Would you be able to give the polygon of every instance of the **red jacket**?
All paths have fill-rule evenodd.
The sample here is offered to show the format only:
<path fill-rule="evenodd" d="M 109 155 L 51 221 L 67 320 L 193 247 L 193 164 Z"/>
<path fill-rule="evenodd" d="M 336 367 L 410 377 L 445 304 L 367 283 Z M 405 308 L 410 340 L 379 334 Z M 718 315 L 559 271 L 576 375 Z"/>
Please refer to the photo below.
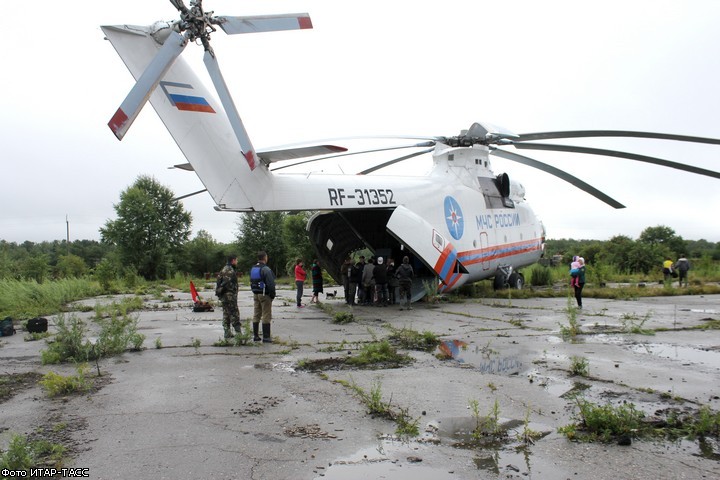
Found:
<path fill-rule="evenodd" d="M 304 282 L 306 279 L 307 275 L 300 264 L 295 265 L 295 281 L 300 281 Z"/>

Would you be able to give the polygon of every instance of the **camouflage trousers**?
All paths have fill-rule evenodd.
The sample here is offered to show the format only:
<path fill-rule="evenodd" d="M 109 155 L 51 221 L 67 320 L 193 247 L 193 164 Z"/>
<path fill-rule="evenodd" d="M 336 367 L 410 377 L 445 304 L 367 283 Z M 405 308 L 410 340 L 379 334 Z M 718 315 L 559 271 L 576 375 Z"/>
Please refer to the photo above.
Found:
<path fill-rule="evenodd" d="M 236 297 L 232 297 L 228 298 L 223 298 L 222 302 L 223 314 L 223 326 L 226 337 L 232 335 L 230 327 L 232 325 L 235 329 L 236 333 L 240 333 L 240 316 Z"/>

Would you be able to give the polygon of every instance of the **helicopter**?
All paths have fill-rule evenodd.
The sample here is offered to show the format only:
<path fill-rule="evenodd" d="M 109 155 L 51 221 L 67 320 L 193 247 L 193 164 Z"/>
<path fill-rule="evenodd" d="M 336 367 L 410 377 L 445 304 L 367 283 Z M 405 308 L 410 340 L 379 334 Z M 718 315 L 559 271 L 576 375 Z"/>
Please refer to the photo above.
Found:
<path fill-rule="evenodd" d="M 197 193 L 209 192 L 219 212 L 313 211 L 307 228 L 318 259 L 335 281 L 341 281 L 343 262 L 356 251 L 367 249 L 377 257 L 408 258 L 415 269 L 413 300 L 423 297 L 428 289 L 446 293 L 479 280 L 492 279 L 494 288 L 522 288 L 526 280 L 519 270 L 535 263 L 544 255 L 546 229 L 527 202 L 522 184 L 505 173 L 495 174 L 492 165 L 493 156 L 523 164 L 560 178 L 616 209 L 625 205 L 571 174 L 511 150 L 543 150 L 613 156 L 668 167 L 720 179 L 720 173 L 659 158 L 612 150 L 545 143 L 553 139 L 604 137 L 633 137 L 720 145 L 719 139 L 637 131 L 599 130 L 543 132 L 520 134 L 481 121 L 453 136 L 417 137 L 405 136 L 406 144 L 354 152 L 341 145 L 319 144 L 256 151 L 242 121 L 220 68 L 209 37 L 219 28 L 229 35 L 314 28 L 308 13 L 255 16 L 217 16 L 203 9 L 202 1 L 169 0 L 181 15 L 179 20 L 144 26 L 102 26 L 103 32 L 137 81 L 107 125 L 121 141 L 148 99 L 188 161 L 175 167 L 195 172 L 205 188 Z M 387 152 L 403 149 L 410 152 L 352 174 L 288 173 L 281 170 L 303 163 L 382 151 Z M 424 176 L 383 175 L 375 172 L 426 153 L 432 155 L 432 169 Z M 219 102 L 180 55 L 189 43 L 200 44 L 204 50 L 203 60 Z"/>

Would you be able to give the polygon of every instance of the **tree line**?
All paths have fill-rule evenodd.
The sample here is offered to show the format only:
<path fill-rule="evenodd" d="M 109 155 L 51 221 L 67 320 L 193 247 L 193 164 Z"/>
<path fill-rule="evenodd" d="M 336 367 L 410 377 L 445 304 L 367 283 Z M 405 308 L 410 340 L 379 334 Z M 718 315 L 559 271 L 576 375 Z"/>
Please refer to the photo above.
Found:
<path fill-rule="evenodd" d="M 246 270 L 252 265 L 259 250 L 268 251 L 270 267 L 280 275 L 291 273 L 296 257 L 309 262 L 314 255 L 306 226 L 312 212 L 293 213 L 271 212 L 239 214 L 235 222 L 235 242 L 219 243 L 207 231 L 201 230 L 191 239 L 192 215 L 182 207 L 171 190 L 150 177 L 140 176 L 133 184 L 121 193 L 119 202 L 114 206 L 116 218 L 108 221 L 100 228 L 101 240 L 53 241 L 35 243 L 27 241 L 19 244 L 0 240 L 0 279 L 33 280 L 40 282 L 50 279 L 80 277 L 91 274 L 108 278 L 140 276 L 148 280 L 166 279 L 181 273 L 197 277 L 219 271 L 229 254 L 238 255 L 240 270 Z M 589 264 L 603 264 L 625 273 L 649 273 L 658 268 L 666 257 L 675 260 L 683 254 L 692 259 L 720 260 L 720 242 L 685 240 L 670 227 L 656 226 L 645 229 L 637 239 L 619 235 L 607 241 L 560 239 L 546 241 L 546 257 L 561 256 L 563 262 L 569 263 L 573 255 L 583 255 Z"/>

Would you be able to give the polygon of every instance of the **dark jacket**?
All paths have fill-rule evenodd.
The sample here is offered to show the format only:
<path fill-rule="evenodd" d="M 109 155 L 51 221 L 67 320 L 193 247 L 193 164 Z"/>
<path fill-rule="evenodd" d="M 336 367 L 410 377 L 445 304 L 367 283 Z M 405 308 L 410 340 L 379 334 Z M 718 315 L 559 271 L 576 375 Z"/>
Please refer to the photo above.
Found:
<path fill-rule="evenodd" d="M 373 274 L 376 284 L 380 284 L 380 285 L 388 283 L 387 270 L 387 266 L 384 264 L 377 264 L 373 270 Z"/>
<path fill-rule="evenodd" d="M 395 275 L 398 279 L 400 283 L 412 283 L 412 278 L 414 277 L 414 273 L 413 268 L 408 264 L 404 263 L 399 266 Z"/>
<path fill-rule="evenodd" d="M 351 283 L 360 284 L 362 281 L 362 276 L 364 264 L 359 262 L 351 267 L 350 280 Z"/>
<path fill-rule="evenodd" d="M 273 299 L 275 298 L 276 294 L 275 277 L 273 272 L 266 264 L 257 262 L 250 270 L 250 280 L 252 292 L 256 294 L 263 294 Z"/>

